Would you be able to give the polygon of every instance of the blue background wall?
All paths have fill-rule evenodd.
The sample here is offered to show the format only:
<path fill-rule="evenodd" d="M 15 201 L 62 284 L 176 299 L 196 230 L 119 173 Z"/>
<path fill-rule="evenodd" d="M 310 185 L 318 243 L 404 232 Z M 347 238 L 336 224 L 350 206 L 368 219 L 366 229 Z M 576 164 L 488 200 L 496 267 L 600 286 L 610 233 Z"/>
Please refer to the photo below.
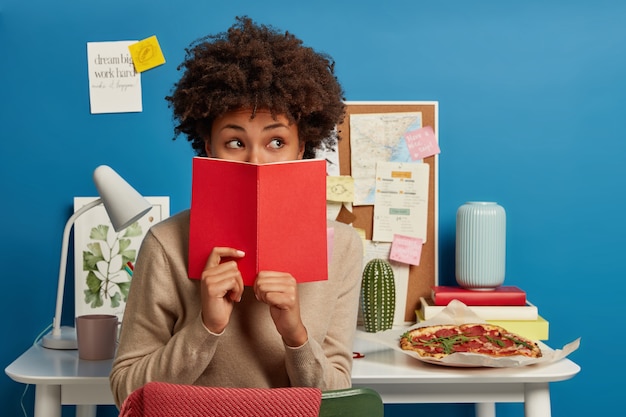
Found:
<path fill-rule="evenodd" d="M 571 356 L 583 369 L 573 380 L 552 385 L 553 416 L 605 415 L 622 408 L 617 386 L 607 379 L 624 364 L 609 365 L 613 347 L 626 344 L 621 303 L 626 285 L 623 265 L 626 143 L 623 131 L 626 85 L 626 3 L 619 1 L 403 1 L 353 1 L 319 0 L 294 7 L 294 2 L 273 0 L 213 2 L 184 0 L 169 2 L 109 0 L 105 2 L 22 0 L 0 0 L 0 229 L 1 305 L 4 311 L 0 364 L 3 369 L 22 353 L 52 320 L 62 231 L 75 195 L 95 195 L 91 174 L 96 165 L 108 163 L 145 195 L 170 195 L 172 213 L 189 207 L 191 150 L 185 140 L 172 141 L 172 120 L 164 98 L 179 75 L 176 69 L 189 42 L 201 36 L 226 29 L 240 13 L 298 34 L 309 45 L 333 55 L 349 100 L 435 100 L 440 102 L 440 267 L 442 283 L 453 281 L 455 211 L 466 200 L 494 200 L 505 206 L 508 216 L 507 283 L 523 287 L 551 325 L 550 344 L 559 346 L 581 336 L 583 346 Z M 87 41 L 142 39 L 157 34 L 168 63 L 142 76 L 144 108 L 143 113 L 94 115 L 89 114 L 86 50 Z M 433 412 L 464 416 L 474 415 L 468 405 L 388 405 L 388 416 Z M 21 415 L 20 399 L 25 387 L 0 375 L 0 401 L 3 415 Z M 521 404 L 498 405 L 499 416 L 522 415 Z M 24 396 L 25 407 L 32 414 L 33 387 Z M 114 409 L 103 407 L 98 415 L 115 415 Z M 74 311 L 66 307 L 65 323 L 71 322 Z M 612 332 L 596 343 L 603 330 Z M 598 355 L 597 346 L 608 349 Z"/>

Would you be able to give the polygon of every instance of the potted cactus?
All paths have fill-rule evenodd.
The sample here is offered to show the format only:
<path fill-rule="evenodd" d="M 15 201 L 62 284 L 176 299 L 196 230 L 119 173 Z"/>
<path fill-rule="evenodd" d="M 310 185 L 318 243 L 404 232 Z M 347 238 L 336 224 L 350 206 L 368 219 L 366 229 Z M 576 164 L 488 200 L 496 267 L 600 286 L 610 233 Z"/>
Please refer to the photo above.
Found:
<path fill-rule="evenodd" d="M 365 266 L 363 273 L 361 288 L 361 303 L 363 315 L 365 331 L 370 332 L 376 332 L 392 328 L 395 311 L 395 283 L 393 270 L 389 262 L 383 259 L 376 258 L 369 261 Z"/>

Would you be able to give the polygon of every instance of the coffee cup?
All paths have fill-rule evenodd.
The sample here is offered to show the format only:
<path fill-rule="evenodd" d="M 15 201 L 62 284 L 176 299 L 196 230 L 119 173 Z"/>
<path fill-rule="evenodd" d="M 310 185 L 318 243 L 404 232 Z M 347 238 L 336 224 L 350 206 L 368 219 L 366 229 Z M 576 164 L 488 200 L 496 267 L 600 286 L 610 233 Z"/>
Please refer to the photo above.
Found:
<path fill-rule="evenodd" d="M 76 317 L 76 329 L 79 358 L 85 360 L 102 360 L 111 359 L 114 357 L 117 345 L 118 319 L 116 315 L 98 314 L 90 314 Z"/>

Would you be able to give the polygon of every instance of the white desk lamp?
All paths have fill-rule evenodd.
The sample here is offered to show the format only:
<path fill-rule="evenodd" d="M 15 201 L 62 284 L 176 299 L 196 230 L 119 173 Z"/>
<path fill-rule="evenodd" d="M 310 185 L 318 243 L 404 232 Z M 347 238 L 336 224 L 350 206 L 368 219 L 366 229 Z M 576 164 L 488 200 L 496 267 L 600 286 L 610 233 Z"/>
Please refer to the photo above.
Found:
<path fill-rule="evenodd" d="M 93 179 L 100 198 L 89 203 L 77 210 L 68 220 L 64 230 L 60 263 L 55 314 L 51 332 L 44 336 L 42 340 L 42 345 L 47 348 L 54 349 L 77 349 L 76 331 L 73 327 L 61 326 L 61 320 L 70 231 L 76 219 L 85 212 L 98 205 L 103 204 L 114 229 L 118 232 L 129 226 L 151 210 L 152 205 L 112 169 L 105 164 L 96 168 L 93 174 Z"/>

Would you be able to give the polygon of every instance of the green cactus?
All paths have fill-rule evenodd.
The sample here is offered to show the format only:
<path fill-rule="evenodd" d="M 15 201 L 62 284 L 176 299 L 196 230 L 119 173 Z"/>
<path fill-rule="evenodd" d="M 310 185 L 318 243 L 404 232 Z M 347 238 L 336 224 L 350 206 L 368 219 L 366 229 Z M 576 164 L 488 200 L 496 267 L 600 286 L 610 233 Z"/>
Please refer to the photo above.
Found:
<path fill-rule="evenodd" d="M 370 332 L 376 332 L 392 328 L 395 310 L 395 283 L 393 270 L 389 262 L 383 259 L 371 259 L 365 266 L 363 273 L 361 288 L 361 300 L 365 331 Z"/>

